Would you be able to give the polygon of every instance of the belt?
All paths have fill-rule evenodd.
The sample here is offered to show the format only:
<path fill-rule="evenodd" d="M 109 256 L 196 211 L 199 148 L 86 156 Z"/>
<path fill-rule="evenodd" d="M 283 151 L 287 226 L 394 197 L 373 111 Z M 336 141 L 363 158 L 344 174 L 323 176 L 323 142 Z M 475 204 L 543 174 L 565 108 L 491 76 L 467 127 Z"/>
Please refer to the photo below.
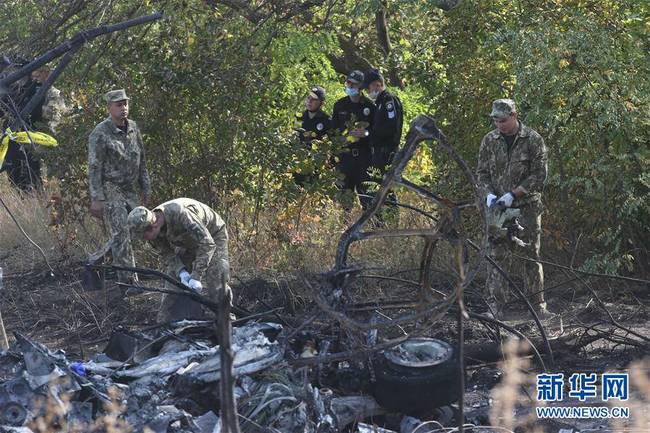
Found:
<path fill-rule="evenodd" d="M 349 146 L 348 148 L 343 151 L 347 153 L 348 153 L 354 157 L 358 157 L 359 156 L 363 153 L 370 153 L 370 149 L 362 147 L 356 146 Z"/>

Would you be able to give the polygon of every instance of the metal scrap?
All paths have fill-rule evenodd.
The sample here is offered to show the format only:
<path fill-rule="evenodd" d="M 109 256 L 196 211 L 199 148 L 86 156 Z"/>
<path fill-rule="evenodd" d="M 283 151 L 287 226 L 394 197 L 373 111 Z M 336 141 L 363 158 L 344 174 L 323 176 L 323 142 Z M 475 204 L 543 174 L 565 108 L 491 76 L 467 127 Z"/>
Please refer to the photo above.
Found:
<path fill-rule="evenodd" d="M 41 422 L 46 419 L 43 402 L 57 406 L 57 412 L 64 415 L 69 430 L 86 431 L 104 417 L 115 417 L 135 433 L 150 431 L 158 433 L 212 433 L 220 431 L 220 401 L 217 383 L 220 379 L 219 345 L 215 343 L 214 323 L 202 321 L 181 321 L 165 327 L 135 333 L 118 327 L 113 332 L 137 337 L 126 342 L 136 351 L 107 350 L 123 359 L 116 361 L 103 352 L 86 361 L 68 360 L 63 352 L 53 352 L 26 337 L 17 335 L 16 342 L 8 352 L 0 352 L 0 431 L 31 432 L 28 428 L 37 419 Z M 238 412 L 242 414 L 240 431 L 254 433 L 262 426 L 270 431 L 310 433 L 332 433 L 340 431 L 351 424 L 385 412 L 371 396 L 348 395 L 343 397 L 325 386 L 317 387 L 307 379 L 308 369 L 294 369 L 284 360 L 299 358 L 305 346 L 297 343 L 295 351 L 287 346 L 283 328 L 279 323 L 249 323 L 232 329 L 232 343 Z M 149 342 L 147 350 L 135 349 L 143 347 L 141 342 Z"/>

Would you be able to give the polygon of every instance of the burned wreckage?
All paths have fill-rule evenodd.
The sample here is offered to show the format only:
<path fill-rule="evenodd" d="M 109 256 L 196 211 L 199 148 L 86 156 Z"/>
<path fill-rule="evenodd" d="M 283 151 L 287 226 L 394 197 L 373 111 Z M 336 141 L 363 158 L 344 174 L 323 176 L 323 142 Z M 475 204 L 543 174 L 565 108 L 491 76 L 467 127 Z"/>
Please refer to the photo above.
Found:
<path fill-rule="evenodd" d="M 213 343 L 213 322 L 185 320 L 144 332 L 135 332 L 116 327 L 104 352 L 85 362 L 68 360 L 62 352 L 53 352 L 19 334 L 10 349 L 0 355 L 0 431 L 13 432 L 50 431 L 99 431 L 108 416 L 118 416 L 126 431 L 175 432 L 218 432 L 220 399 L 219 386 L 221 365 L 217 354 L 219 347 Z M 242 431 L 340 431 L 346 426 L 367 416 L 383 413 L 384 409 L 370 396 L 336 396 L 330 388 L 319 388 L 304 380 L 305 371 L 288 369 L 292 359 L 301 359 L 298 351 L 285 354 L 281 340 L 288 335 L 280 324 L 252 322 L 233 329 L 232 349 L 235 354 L 233 372 L 238 381 L 235 388 Z M 394 368 L 408 369 L 408 358 L 397 351 L 388 353 Z M 416 354 L 418 365 L 427 363 L 429 346 L 416 341 L 412 345 L 421 345 L 410 353 Z M 454 368 L 456 362 L 450 364 L 449 345 L 435 355 L 443 354 L 443 358 L 432 361 L 446 363 L 446 369 Z M 378 387 L 391 387 L 391 370 L 385 369 Z M 427 388 L 430 383 L 418 382 L 424 393 L 441 393 Z M 296 338 L 292 345 L 307 347 L 306 341 Z M 48 430 L 43 430 L 43 422 L 48 422 Z"/>
<path fill-rule="evenodd" d="M 210 302 L 173 281 L 178 289 L 171 292 L 205 306 L 217 315 L 217 320 L 182 320 L 138 331 L 116 326 L 104 351 L 88 360 L 73 360 L 17 333 L 14 344 L 0 355 L 0 432 L 91 431 L 181 432 L 300 432 L 379 431 L 362 422 L 377 415 L 400 414 L 399 431 L 412 433 L 420 423 L 413 416 L 436 416 L 438 426 L 464 422 L 464 321 L 471 318 L 511 332 L 530 343 L 533 352 L 544 367 L 539 351 L 526 337 L 500 321 L 468 310 L 463 296 L 485 260 L 500 270 L 534 318 L 551 362 L 553 356 L 544 329 L 523 293 L 485 252 L 490 236 L 516 237 L 512 217 L 499 214 L 492 218 L 480 199 L 456 203 L 404 179 L 401 174 L 421 142 L 434 140 L 446 151 L 476 193 L 476 183 L 473 174 L 429 116 L 418 116 L 411 124 L 405 145 L 396 155 L 369 207 L 341 236 L 333 270 L 305 284 L 312 289 L 313 306 L 301 317 L 290 320 L 271 313 L 251 314 L 233 307 L 240 318 L 231 324 L 228 294 L 220 293 L 219 303 Z M 425 240 L 414 298 L 388 305 L 401 313 L 395 317 L 377 313 L 381 302 L 370 302 L 365 311 L 352 303 L 351 288 L 370 277 L 366 268 L 347 264 L 350 244 L 370 239 L 417 236 Z M 45 92 L 78 50 L 90 38 L 160 18 L 158 14 L 83 33 L 0 80 L 1 89 L 61 54 L 66 54 L 43 87 Z M 383 205 L 402 206 L 425 216 L 429 224 L 426 228 L 365 230 Z M 452 289 L 444 293 L 434 289 L 430 269 L 434 254 L 450 256 L 454 268 Z M 411 205 L 386 202 L 391 188 L 402 187 L 433 203 L 437 211 L 428 212 Z M 457 318 L 458 341 L 453 343 L 429 337 L 433 325 L 450 316 Z M 481 242 L 476 245 L 465 232 L 461 213 L 465 209 L 479 209 Z M 89 263 L 85 280 L 99 284 L 106 272 L 125 268 Z M 314 324 L 325 317 L 337 332 L 319 333 Z M 169 280 L 169 276 L 151 271 L 152 275 Z M 21 113 L 16 113 L 15 125 L 18 130 Z M 496 232 L 489 220 L 499 221 Z M 138 287 L 159 292 L 164 289 Z"/>
<path fill-rule="evenodd" d="M 370 208 L 340 237 L 334 269 L 305 284 L 312 288 L 313 306 L 300 317 L 282 317 L 273 311 L 253 314 L 233 306 L 239 318 L 231 324 L 229 299 L 222 293 L 218 303 L 206 300 L 163 273 L 134 268 L 175 283 L 178 297 L 207 307 L 217 315 L 217 320 L 181 320 L 140 330 L 116 326 L 103 352 L 88 360 L 70 360 L 61 351 L 53 352 L 17 333 L 14 344 L 0 356 L 0 431 L 14 432 L 67 431 L 108 431 L 107 422 L 119 431 L 164 432 L 195 432 L 242 431 L 301 432 L 380 431 L 362 421 L 379 416 L 398 415 L 400 432 L 413 432 L 421 422 L 416 418 L 436 419 L 438 426 L 464 422 L 463 322 L 469 318 L 481 320 L 527 338 L 501 322 L 466 309 L 463 295 L 484 256 L 483 249 L 464 237 L 459 210 L 476 206 L 474 202 L 453 203 L 401 178 L 401 174 L 419 143 L 435 139 L 457 161 L 470 180 L 472 175 L 430 117 L 418 116 L 411 124 L 405 147 L 398 153 L 392 168 L 385 176 Z M 365 269 L 348 265 L 348 250 L 351 243 L 382 236 L 419 236 L 425 238 L 418 287 L 415 310 L 403 301 L 397 317 L 375 314 L 380 306 L 357 313 L 349 295 L 356 283 L 366 278 Z M 438 204 L 443 210 L 431 216 L 431 228 L 362 230 L 384 203 L 390 187 L 401 185 Z M 436 299 L 428 269 L 436 247 L 446 242 L 458 272 L 451 291 Z M 430 337 L 432 326 L 450 315 L 457 317 L 459 341 L 450 342 Z M 324 318 L 335 332 L 320 332 L 316 324 Z M 485 218 L 483 246 L 488 242 L 487 209 L 478 206 Z M 475 248 L 477 260 L 471 264 L 465 247 Z M 108 270 L 125 268 L 88 264 L 89 269 Z M 533 344 L 529 344 L 543 366 L 544 362 Z M 542 344 L 548 344 L 540 324 Z M 164 291 L 153 287 L 139 287 L 145 290 Z"/>

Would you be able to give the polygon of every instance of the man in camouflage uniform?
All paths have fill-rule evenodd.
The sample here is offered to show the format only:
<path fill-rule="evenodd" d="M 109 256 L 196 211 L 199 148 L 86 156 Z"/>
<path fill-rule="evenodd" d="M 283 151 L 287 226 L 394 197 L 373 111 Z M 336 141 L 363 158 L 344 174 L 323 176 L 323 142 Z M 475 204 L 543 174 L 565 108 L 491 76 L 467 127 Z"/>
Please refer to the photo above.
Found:
<path fill-rule="evenodd" d="M 139 128 L 133 120 L 128 119 L 129 100 L 124 89 L 109 91 L 105 96 L 108 104 L 109 117 L 95 127 L 89 138 L 88 149 L 88 170 L 91 202 L 90 209 L 91 215 L 97 218 L 103 218 L 111 233 L 111 238 L 108 245 L 112 254 L 113 264 L 123 266 L 134 266 L 134 261 L 127 224 L 127 217 L 130 211 L 142 203 L 147 204 L 150 196 L 150 182 L 145 162 L 145 154 L 142 137 Z M 118 271 L 118 280 L 122 282 L 132 282 L 132 274 Z"/>
<path fill-rule="evenodd" d="M 478 166 L 478 181 L 488 208 L 497 203 L 506 208 L 518 208 L 521 213 L 519 220 L 524 229 L 521 239 L 528 245 L 523 248 L 512 243 L 491 243 L 489 253 L 502 266 L 511 252 L 539 261 L 542 205 L 541 197 L 547 174 L 547 151 L 543 138 L 535 131 L 519 121 L 514 101 L 507 99 L 498 99 L 493 102 L 491 115 L 497 128 L 484 136 L 480 146 Z M 523 263 L 525 291 L 539 314 L 543 316 L 549 316 L 543 292 L 543 268 L 539 262 L 526 261 Z M 489 266 L 487 282 L 490 307 L 498 312 L 506 300 L 507 283 L 494 267 Z"/>
<path fill-rule="evenodd" d="M 144 207 L 140 206 L 131 211 L 128 217 L 128 226 L 134 238 L 139 237 L 148 241 L 163 257 L 167 274 L 178 279 L 190 288 L 199 293 L 206 287 L 209 298 L 216 302 L 223 281 L 229 282 L 230 274 L 228 247 L 228 236 L 225 223 L 221 217 L 207 205 L 189 198 L 179 198 L 163 203 L 151 211 Z M 159 322 L 189 318 L 184 316 L 183 305 L 188 303 L 187 299 L 177 295 L 164 295 L 158 316 Z"/>

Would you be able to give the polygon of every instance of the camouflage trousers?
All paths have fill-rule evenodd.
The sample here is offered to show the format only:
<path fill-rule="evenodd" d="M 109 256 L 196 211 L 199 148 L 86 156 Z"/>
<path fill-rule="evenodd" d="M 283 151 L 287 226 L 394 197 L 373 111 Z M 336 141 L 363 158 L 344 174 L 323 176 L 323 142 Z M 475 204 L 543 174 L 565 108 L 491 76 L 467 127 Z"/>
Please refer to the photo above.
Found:
<path fill-rule="evenodd" d="M 134 257 L 130 239 L 130 235 L 127 223 L 127 218 L 130 211 L 139 205 L 139 198 L 137 192 L 127 191 L 121 191 L 116 189 L 107 195 L 104 204 L 104 221 L 106 226 L 111 232 L 110 247 L 114 265 L 135 267 Z M 127 282 L 134 274 L 130 272 L 117 272 L 117 279 L 121 282 Z"/>
<path fill-rule="evenodd" d="M 521 212 L 519 222 L 524 229 L 519 238 L 529 246 L 521 247 L 509 242 L 499 243 L 495 245 L 491 244 L 489 248 L 489 254 L 509 275 L 515 281 L 520 277 L 524 284 L 522 288 L 534 308 L 546 307 L 543 290 L 544 284 L 543 268 L 541 263 L 524 260 L 512 255 L 516 255 L 536 260 L 540 259 L 541 215 L 542 203 L 532 203 L 520 208 Z M 508 293 L 512 293 L 505 278 L 499 273 L 495 267 L 488 263 L 488 272 L 486 284 L 489 294 L 490 302 L 495 302 L 500 310 L 508 298 Z"/>
<path fill-rule="evenodd" d="M 163 294 L 162 301 L 158 312 L 157 319 L 158 323 L 168 322 L 177 320 L 188 319 L 205 319 L 206 315 L 203 311 L 202 305 L 185 296 L 169 294 Z M 217 302 L 219 290 L 222 290 L 222 269 L 219 265 L 219 260 L 215 257 L 208 266 L 204 277 L 202 295 L 207 296 L 210 301 Z M 191 272 L 194 256 L 190 254 L 179 254 L 180 258 L 188 272 Z M 178 279 L 178 266 L 171 264 L 166 270 L 166 274 Z M 178 290 L 176 286 L 166 283 L 165 288 L 169 290 Z M 229 285 L 226 285 L 227 295 L 231 297 Z"/>

